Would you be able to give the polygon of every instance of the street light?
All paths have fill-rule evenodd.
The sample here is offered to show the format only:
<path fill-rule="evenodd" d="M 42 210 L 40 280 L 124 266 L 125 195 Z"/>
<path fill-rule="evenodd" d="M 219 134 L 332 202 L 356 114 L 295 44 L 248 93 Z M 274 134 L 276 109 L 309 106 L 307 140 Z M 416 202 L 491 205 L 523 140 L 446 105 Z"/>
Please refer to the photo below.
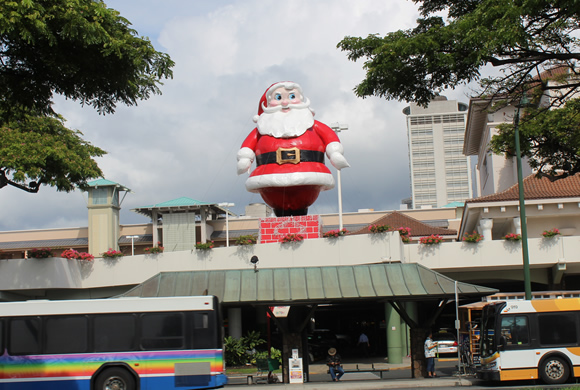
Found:
<path fill-rule="evenodd" d="M 338 197 L 339 219 L 339 230 L 343 229 L 342 206 L 342 201 L 341 178 L 341 170 L 337 168 L 337 175 Z M 335 131 L 337 134 L 342 131 L 348 130 L 348 126 L 349 125 L 345 124 L 334 123 L 330 125 L 331 129 Z"/>
<path fill-rule="evenodd" d="M 218 206 L 224 208 L 225 208 L 226 214 L 226 247 L 229 247 L 229 218 L 228 218 L 230 211 L 226 208 L 233 207 L 236 205 L 234 203 L 219 203 Z"/>
<path fill-rule="evenodd" d="M 525 91 L 517 107 L 517 111 L 514 120 L 515 145 L 516 149 L 516 155 L 519 195 L 520 222 L 522 237 L 522 250 L 524 273 L 524 280 L 525 300 L 532 300 L 531 290 L 530 273 L 527 233 L 527 226 L 525 210 L 523 179 L 520 145 L 519 128 L 518 129 L 520 112 L 521 107 L 525 107 L 529 102 Z"/>
<path fill-rule="evenodd" d="M 130 236 L 126 236 L 126 238 L 130 238 L 131 240 L 132 256 L 134 256 L 134 240 L 135 238 L 139 238 L 141 236 L 137 235 L 134 235 Z"/>

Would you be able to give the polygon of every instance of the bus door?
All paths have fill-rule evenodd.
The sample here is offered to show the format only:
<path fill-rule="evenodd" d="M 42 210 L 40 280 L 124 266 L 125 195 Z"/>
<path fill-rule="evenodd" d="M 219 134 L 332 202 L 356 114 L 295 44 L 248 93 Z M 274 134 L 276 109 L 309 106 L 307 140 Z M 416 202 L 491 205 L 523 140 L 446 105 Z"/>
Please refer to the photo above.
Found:
<path fill-rule="evenodd" d="M 498 343 L 498 348 L 501 352 L 501 370 L 517 368 L 532 369 L 536 369 L 537 365 L 537 358 L 531 349 L 531 344 L 529 320 L 528 315 L 514 314 L 501 315 L 500 335 Z"/>

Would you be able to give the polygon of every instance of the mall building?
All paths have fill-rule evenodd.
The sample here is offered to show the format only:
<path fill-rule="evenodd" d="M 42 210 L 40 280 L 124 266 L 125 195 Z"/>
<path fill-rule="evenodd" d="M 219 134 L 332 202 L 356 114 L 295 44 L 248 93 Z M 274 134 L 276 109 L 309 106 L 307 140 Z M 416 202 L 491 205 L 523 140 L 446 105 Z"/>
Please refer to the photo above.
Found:
<path fill-rule="evenodd" d="M 518 236 L 522 231 L 514 159 L 502 157 L 479 164 L 477 182 L 482 196 L 437 207 L 390 211 L 361 210 L 352 213 L 305 216 L 303 226 L 288 217 L 282 224 L 291 224 L 308 238 L 299 242 L 283 243 L 276 241 L 265 242 L 264 222 L 271 219 L 271 211 L 263 204 L 248 205 L 243 216 L 232 215 L 226 206 L 185 197 L 141 207 L 132 210 L 151 218 L 148 224 L 123 225 L 119 219 L 122 198 L 130 190 L 123 185 L 103 179 L 92 182 L 88 191 L 88 226 L 77 228 L 0 232 L 0 300 L 99 298 L 121 296 L 217 295 L 223 305 L 227 332 L 237 338 L 256 328 L 264 329 L 269 307 L 286 305 L 300 313 L 295 328 L 301 330 L 330 329 L 352 341 L 363 330 L 374 340 L 375 353 L 396 362 L 409 353 L 411 323 L 417 328 L 453 326 L 454 318 L 445 316 L 444 306 L 457 292 L 462 302 L 478 300 L 495 292 L 524 292 L 522 241 L 505 240 L 506 235 Z M 580 290 L 580 174 L 557 179 L 528 175 L 523 182 L 528 239 L 530 278 L 533 291 Z M 482 105 L 470 104 L 465 132 L 464 155 L 487 156 L 487 144 L 498 123 L 511 120 L 514 111 L 489 115 Z M 66 248 L 95 254 L 94 261 L 69 260 L 60 256 Z M 53 257 L 33 258 L 34 248 L 50 248 Z M 328 231 L 336 230 L 342 225 L 349 233 L 338 237 L 323 237 Z M 119 249 L 125 256 L 112 258 L 100 256 L 110 248 Z M 462 238 L 474 232 L 484 237 L 480 242 L 467 242 Z M 389 226 L 395 230 L 382 233 L 372 233 L 370 226 Z M 421 238 L 432 235 L 439 237 L 434 244 L 421 243 Z M 213 249 L 196 249 L 196 244 L 213 242 Z M 162 245 L 163 253 L 150 253 L 145 249 Z M 409 236 L 399 234 L 399 228 L 410 228 Z M 546 238 L 543 232 L 556 230 L 560 233 Z M 274 233 L 282 237 L 284 231 L 279 225 Z M 254 237 L 256 244 L 246 245 L 248 237 Z M 489 190 L 495 184 L 499 190 Z"/>

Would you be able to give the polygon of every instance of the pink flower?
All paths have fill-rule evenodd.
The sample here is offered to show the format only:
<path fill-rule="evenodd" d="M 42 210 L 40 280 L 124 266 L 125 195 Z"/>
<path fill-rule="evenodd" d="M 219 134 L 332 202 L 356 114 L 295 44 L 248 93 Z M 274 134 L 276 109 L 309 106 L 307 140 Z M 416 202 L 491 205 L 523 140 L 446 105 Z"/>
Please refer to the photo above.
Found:
<path fill-rule="evenodd" d="M 443 237 L 439 235 L 432 234 L 432 235 L 425 237 L 420 238 L 420 242 L 421 244 L 430 245 L 437 244 L 443 241 Z"/>

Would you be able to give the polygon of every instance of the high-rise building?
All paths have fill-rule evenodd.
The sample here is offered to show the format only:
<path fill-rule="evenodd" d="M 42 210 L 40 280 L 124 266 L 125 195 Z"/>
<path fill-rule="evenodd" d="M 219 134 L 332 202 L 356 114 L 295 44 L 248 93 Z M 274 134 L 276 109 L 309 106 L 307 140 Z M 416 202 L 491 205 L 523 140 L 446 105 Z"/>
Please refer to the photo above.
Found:
<path fill-rule="evenodd" d="M 463 153 L 463 145 L 468 105 L 452 100 L 448 100 L 443 96 L 437 96 L 426 108 L 413 103 L 402 111 L 407 117 L 408 142 L 412 201 L 412 208 L 416 209 L 432 207 L 442 207 L 452 202 L 459 201 L 465 201 L 473 196 L 472 183 L 469 160 Z"/>

